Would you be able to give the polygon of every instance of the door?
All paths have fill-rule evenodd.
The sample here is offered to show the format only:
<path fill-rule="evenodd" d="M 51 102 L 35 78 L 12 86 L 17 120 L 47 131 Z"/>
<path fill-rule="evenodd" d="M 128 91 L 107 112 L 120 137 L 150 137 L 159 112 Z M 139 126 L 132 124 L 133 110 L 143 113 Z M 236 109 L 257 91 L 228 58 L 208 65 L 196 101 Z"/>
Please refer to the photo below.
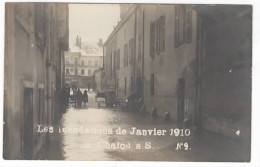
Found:
<path fill-rule="evenodd" d="M 184 115 L 185 99 L 185 80 L 184 78 L 180 78 L 178 79 L 177 92 L 177 117 L 178 125 L 182 125 L 182 124 L 184 120 Z"/>
<path fill-rule="evenodd" d="M 23 147 L 22 151 L 23 159 L 32 159 L 33 153 L 33 89 L 29 88 L 25 88 L 24 90 L 23 99 L 23 124 L 22 129 L 23 127 L 22 134 Z"/>
<path fill-rule="evenodd" d="M 142 98 L 143 97 L 143 93 L 142 82 L 141 77 L 138 77 L 136 83 L 136 90 L 138 98 Z"/>

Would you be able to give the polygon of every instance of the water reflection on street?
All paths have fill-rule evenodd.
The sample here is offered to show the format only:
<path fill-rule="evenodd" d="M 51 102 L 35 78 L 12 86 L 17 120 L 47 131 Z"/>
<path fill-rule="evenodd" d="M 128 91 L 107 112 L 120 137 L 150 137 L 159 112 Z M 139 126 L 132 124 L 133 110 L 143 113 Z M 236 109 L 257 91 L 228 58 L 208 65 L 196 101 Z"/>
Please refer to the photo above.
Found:
<path fill-rule="evenodd" d="M 159 161 L 242 161 L 246 158 L 244 148 L 237 144 L 232 140 L 227 139 L 220 136 L 207 133 L 196 138 L 192 130 L 190 137 L 178 137 L 170 136 L 169 133 L 170 129 L 177 128 L 175 124 L 166 122 L 162 119 L 158 118 L 154 120 L 149 114 L 144 114 L 122 111 L 119 109 L 99 108 L 95 100 L 95 94 L 89 94 L 89 102 L 87 105 L 80 108 L 76 108 L 72 105 L 68 106 L 66 113 L 65 112 L 56 128 L 65 131 L 59 134 L 57 130 L 52 136 L 52 142 L 44 148 L 40 159 L 73 160 L 88 160 L 93 161 L 97 160 L 102 161 L 138 160 Z M 162 129 L 167 130 L 167 134 L 163 136 L 155 135 L 150 136 L 132 135 L 128 134 L 133 126 L 139 129 Z M 177 142 L 189 142 L 189 146 L 191 149 L 187 151 L 181 150 L 179 151 L 175 150 Z M 96 131 L 102 129 L 113 129 L 113 134 L 101 134 Z M 69 128 L 73 130 L 73 128 L 83 128 L 93 131 L 76 132 L 68 132 Z M 123 135 L 114 134 L 119 127 L 127 130 L 127 134 Z M 116 144 L 120 143 L 124 145 L 122 147 L 115 149 L 107 145 L 112 143 Z M 145 148 L 145 143 L 151 143 L 151 147 Z M 141 149 L 136 149 L 137 144 L 141 145 Z M 212 139 L 219 142 L 211 143 Z M 217 151 L 218 156 L 215 155 Z"/>
<path fill-rule="evenodd" d="M 65 131 L 61 133 L 62 143 L 63 148 L 62 148 L 64 159 L 69 160 L 125 160 L 126 157 L 120 157 L 120 152 L 128 152 L 130 155 L 127 159 L 131 159 L 131 152 L 136 151 L 135 145 L 140 143 L 142 148 L 138 152 L 144 151 L 144 143 L 147 139 L 147 141 L 156 140 L 156 138 L 152 137 L 136 136 L 127 134 L 125 135 L 119 135 L 115 134 L 116 128 L 126 129 L 128 133 L 133 127 L 148 129 L 155 126 L 150 126 L 156 123 L 158 128 L 164 129 L 166 124 L 159 120 L 156 121 L 151 119 L 152 118 L 144 119 L 145 115 L 136 114 L 122 111 L 118 109 L 100 108 L 97 107 L 97 103 L 95 101 L 94 95 L 89 95 L 89 104 L 80 108 L 75 108 L 74 106 L 70 106 L 67 111 L 63 116 L 59 125 L 60 129 Z M 105 144 L 117 144 L 118 141 L 124 145 L 130 143 L 130 148 L 125 148 L 123 147 L 115 149 L 109 147 Z M 68 130 L 73 130 L 73 128 L 79 129 L 84 128 L 88 130 L 92 130 L 91 134 L 86 132 L 80 133 L 68 132 Z M 113 134 L 101 134 L 94 131 L 97 130 L 106 130 L 109 129 L 113 129 Z M 154 147 L 159 146 L 164 146 L 159 144 L 159 143 L 163 142 L 163 137 L 158 137 L 157 142 L 152 142 L 155 144 Z M 146 151 L 155 151 L 151 149 Z"/>

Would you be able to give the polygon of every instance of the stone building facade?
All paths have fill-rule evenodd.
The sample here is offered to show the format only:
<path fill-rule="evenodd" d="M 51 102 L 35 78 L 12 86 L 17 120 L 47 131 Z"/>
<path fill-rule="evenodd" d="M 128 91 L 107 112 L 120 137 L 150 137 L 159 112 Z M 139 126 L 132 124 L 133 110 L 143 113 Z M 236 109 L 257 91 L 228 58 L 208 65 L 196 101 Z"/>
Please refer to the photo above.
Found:
<path fill-rule="evenodd" d="M 125 18 L 124 16 L 115 29 L 108 38 L 104 45 L 105 61 L 105 68 L 107 89 L 112 90 L 116 92 L 117 96 L 123 100 L 134 93 L 134 77 L 135 45 L 135 14 L 136 6 L 131 6 L 133 7 L 129 8 L 130 12 L 127 12 Z"/>
<path fill-rule="evenodd" d="M 60 3 L 59 4 L 51 3 L 6 3 L 5 26 L 5 50 L 4 83 L 4 147 L 3 155 L 5 159 L 32 159 L 37 156 L 38 151 L 46 143 L 47 139 L 51 139 L 51 134 L 47 133 L 37 133 L 38 125 L 52 127 L 61 114 L 60 101 L 61 89 L 63 85 L 63 71 L 64 51 L 68 49 L 68 5 Z"/>
<path fill-rule="evenodd" d="M 178 8 L 179 18 L 179 22 L 186 20 L 189 14 L 189 23 L 184 27 L 179 23 L 179 32 L 174 33 L 174 26 L 176 21 L 175 14 L 176 5 L 133 5 L 127 8 L 128 10 L 118 25 L 109 37 L 105 44 L 105 62 L 106 77 L 111 85 L 110 87 L 114 87 L 116 93 L 121 99 L 125 99 L 129 96 L 135 94 L 143 98 L 148 111 L 152 111 L 156 107 L 158 115 L 162 116 L 169 111 L 176 122 L 178 117 L 177 111 L 177 99 L 176 92 L 179 79 L 186 78 L 186 83 L 191 85 L 195 83 L 191 68 L 195 68 L 192 62 L 194 62 L 196 50 L 196 14 L 191 8 L 191 6 L 182 6 Z M 194 92 L 191 87 L 190 92 L 186 91 L 186 103 L 190 102 L 190 107 L 181 117 L 185 116 L 188 120 L 194 108 L 195 97 Z M 176 35 L 179 35 L 178 42 L 178 46 L 174 44 Z"/>
<path fill-rule="evenodd" d="M 105 74 L 106 88 L 114 91 L 118 97 L 124 101 L 129 96 L 134 94 L 142 98 L 147 112 L 156 112 L 156 115 L 164 117 L 167 112 L 172 120 L 180 124 L 185 124 L 203 128 L 235 138 L 235 127 L 242 129 L 245 133 L 239 137 L 241 139 L 250 136 L 251 98 L 251 57 L 252 9 L 250 6 L 192 5 L 152 5 L 136 4 L 134 5 L 121 5 L 121 20 L 110 35 L 104 45 Z M 243 81 L 238 80 L 243 77 Z"/>
<path fill-rule="evenodd" d="M 177 122 L 190 121 L 195 110 L 195 77 L 194 73 L 195 69 L 196 45 L 196 23 L 197 17 L 196 12 L 192 9 L 191 5 L 150 5 L 145 11 L 145 23 L 144 27 L 147 27 L 146 34 L 144 37 L 145 44 L 144 49 L 144 81 L 145 85 L 144 90 L 144 99 L 148 111 L 155 110 L 157 115 L 164 116 L 166 112 L 170 113 L 171 119 Z"/>

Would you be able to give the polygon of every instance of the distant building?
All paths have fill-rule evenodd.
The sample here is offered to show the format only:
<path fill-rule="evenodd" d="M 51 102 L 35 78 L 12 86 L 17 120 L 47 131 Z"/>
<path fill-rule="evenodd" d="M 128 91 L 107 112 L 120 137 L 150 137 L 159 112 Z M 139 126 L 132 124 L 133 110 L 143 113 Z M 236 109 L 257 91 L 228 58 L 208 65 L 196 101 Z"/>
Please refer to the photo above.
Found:
<path fill-rule="evenodd" d="M 102 47 L 88 45 L 82 46 L 80 37 L 77 37 L 76 42 L 76 46 L 73 46 L 72 51 L 65 52 L 65 80 L 66 84 L 74 85 L 74 86 L 82 88 L 93 88 L 94 84 L 94 77 L 93 75 L 94 71 L 102 67 L 103 67 L 103 52 Z"/>
<path fill-rule="evenodd" d="M 37 154 L 43 145 L 46 144 L 47 139 L 51 139 L 51 133 L 41 133 L 37 132 L 38 125 L 42 126 L 51 127 L 60 118 L 62 111 L 60 101 L 61 92 L 63 84 L 64 51 L 68 50 L 68 5 L 60 3 L 6 3 L 5 17 L 5 39 L 4 94 L 4 134 L 3 155 L 5 159 L 33 159 Z"/>

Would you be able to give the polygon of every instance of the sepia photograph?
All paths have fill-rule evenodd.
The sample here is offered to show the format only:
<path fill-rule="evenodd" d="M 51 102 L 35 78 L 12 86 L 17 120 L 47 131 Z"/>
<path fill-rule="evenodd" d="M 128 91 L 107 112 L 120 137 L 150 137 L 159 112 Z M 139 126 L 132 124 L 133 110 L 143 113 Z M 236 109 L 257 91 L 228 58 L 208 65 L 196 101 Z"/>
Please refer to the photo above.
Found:
<path fill-rule="evenodd" d="M 252 26 L 253 6 L 242 4 L 207 4 L 111 3 L 19 2 L 6 2 L 4 20 L 4 42 L 3 129 L 3 161 L 16 160 L 55 160 L 78 161 L 144 161 L 167 162 L 251 162 L 252 68 Z"/>

